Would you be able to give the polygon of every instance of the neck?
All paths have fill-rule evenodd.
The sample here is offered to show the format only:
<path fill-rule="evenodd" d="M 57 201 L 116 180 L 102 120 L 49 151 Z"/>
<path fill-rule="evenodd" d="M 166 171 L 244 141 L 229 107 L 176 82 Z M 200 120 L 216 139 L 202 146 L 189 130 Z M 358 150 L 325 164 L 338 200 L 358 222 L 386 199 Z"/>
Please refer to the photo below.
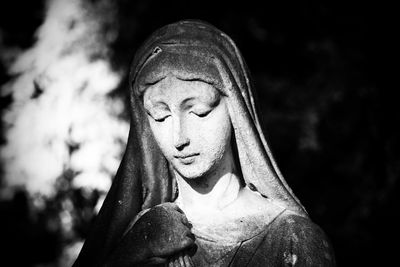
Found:
<path fill-rule="evenodd" d="M 241 188 L 240 180 L 235 170 L 235 165 L 231 151 L 228 151 L 220 165 L 208 175 L 194 179 L 189 179 L 182 177 L 179 173 L 175 172 L 179 191 L 179 195 L 177 201 L 181 208 L 187 215 L 194 214 L 198 215 L 222 210 L 236 199 Z"/>

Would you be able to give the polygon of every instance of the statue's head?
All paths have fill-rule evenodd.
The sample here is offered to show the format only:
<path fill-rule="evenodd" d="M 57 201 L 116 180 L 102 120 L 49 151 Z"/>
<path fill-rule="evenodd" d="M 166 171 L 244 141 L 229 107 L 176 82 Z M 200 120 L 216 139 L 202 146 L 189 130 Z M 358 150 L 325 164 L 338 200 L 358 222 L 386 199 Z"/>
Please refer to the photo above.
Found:
<path fill-rule="evenodd" d="M 189 34 L 185 33 L 180 36 L 174 36 L 169 40 L 159 41 L 151 45 L 151 52 L 136 71 L 135 82 L 133 86 L 135 93 L 141 99 L 154 139 L 172 168 L 183 178 L 192 179 L 203 177 L 212 172 L 219 170 L 232 162 L 232 151 L 231 144 L 232 126 L 226 100 L 226 87 L 221 76 L 221 68 L 216 62 L 216 52 L 209 46 L 210 42 L 199 36 L 199 32 L 208 34 L 213 33 L 205 29 L 202 23 L 189 25 L 182 23 L 182 30 L 196 25 L 203 28 L 193 28 Z"/>
<path fill-rule="evenodd" d="M 200 79 L 188 80 L 171 74 L 156 83 L 149 86 L 144 93 L 143 98 L 144 105 L 153 135 L 162 152 L 175 171 L 185 178 L 191 179 L 201 177 L 223 166 L 224 158 L 231 155 L 230 143 L 232 130 L 228 111 L 225 102 L 225 98 L 210 84 Z"/>

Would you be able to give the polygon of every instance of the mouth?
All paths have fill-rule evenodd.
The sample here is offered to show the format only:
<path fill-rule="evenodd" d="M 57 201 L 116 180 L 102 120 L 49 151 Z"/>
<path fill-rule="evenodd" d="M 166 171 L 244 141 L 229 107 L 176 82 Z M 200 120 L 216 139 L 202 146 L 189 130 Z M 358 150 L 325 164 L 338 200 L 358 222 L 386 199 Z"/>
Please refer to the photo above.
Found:
<path fill-rule="evenodd" d="M 194 162 L 197 155 L 198 157 L 199 153 L 193 153 L 191 154 L 175 155 L 174 158 L 178 159 L 180 162 L 186 165 L 190 164 Z"/>

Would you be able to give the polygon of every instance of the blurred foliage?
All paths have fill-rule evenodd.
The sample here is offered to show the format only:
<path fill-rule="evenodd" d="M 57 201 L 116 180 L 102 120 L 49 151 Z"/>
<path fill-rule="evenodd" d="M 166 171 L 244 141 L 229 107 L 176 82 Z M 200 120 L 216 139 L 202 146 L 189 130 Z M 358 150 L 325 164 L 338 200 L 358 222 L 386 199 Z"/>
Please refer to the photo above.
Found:
<path fill-rule="evenodd" d="M 312 219 L 324 229 L 333 243 L 339 266 L 370 265 L 387 265 L 395 262 L 395 246 L 389 245 L 390 240 L 398 237 L 397 223 L 399 216 L 396 210 L 399 197 L 399 131 L 396 127 L 396 96 L 393 86 L 387 84 L 386 61 L 391 55 L 388 49 L 386 10 L 375 5 L 352 3 L 343 4 L 312 1 L 290 3 L 277 1 L 268 3 L 199 1 L 195 2 L 142 0 L 138 1 L 118 0 L 117 23 L 118 35 L 113 45 L 113 68 L 124 71 L 126 77 L 114 94 L 127 95 L 127 75 L 130 62 L 138 46 L 152 31 L 163 25 L 185 18 L 196 18 L 208 21 L 229 34 L 239 46 L 252 72 L 258 95 L 264 128 L 279 166 L 291 187 L 307 209 Z M 55 262 L 65 246 L 85 237 L 100 193 L 71 190 L 69 185 L 72 174 L 67 171 L 59 179 L 57 195 L 44 201 L 40 210 L 33 203 L 32 198 L 20 190 L 11 201 L 1 203 L 2 221 L 1 228 L 8 239 L 9 257 L 20 260 L 25 266 L 46 262 Z M 33 40 L 33 32 L 41 22 L 42 4 L 29 3 L 29 8 L 20 8 L 22 1 L 14 1 L 10 7 L 0 7 L 2 45 L 26 48 Z M 10 78 L 1 70 L 1 83 Z M 6 105 L 10 99 L 1 99 L 2 104 Z"/>
<path fill-rule="evenodd" d="M 101 193 L 95 190 L 91 191 L 83 189 L 78 189 L 71 186 L 72 176 L 74 174 L 67 170 L 62 176 L 58 178 L 56 185 L 56 195 L 49 197 L 45 197 L 38 195 L 30 195 L 27 191 L 22 188 L 15 192 L 12 199 L 8 200 L 3 200 L 0 204 L 0 210 L 2 214 L 2 218 L 0 224 L 0 229 L 2 229 L 2 247 L 5 248 L 2 260 L 3 263 L 8 263 L 14 266 L 70 266 L 74 260 L 81 247 L 81 242 L 87 233 L 91 223 L 96 213 L 96 206 Z"/>

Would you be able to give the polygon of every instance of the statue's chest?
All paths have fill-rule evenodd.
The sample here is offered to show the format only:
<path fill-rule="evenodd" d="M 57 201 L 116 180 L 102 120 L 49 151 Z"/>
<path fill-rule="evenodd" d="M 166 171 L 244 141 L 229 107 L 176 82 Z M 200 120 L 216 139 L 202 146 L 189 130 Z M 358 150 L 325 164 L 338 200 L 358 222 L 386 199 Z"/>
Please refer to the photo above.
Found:
<path fill-rule="evenodd" d="M 196 265 L 197 266 L 228 266 L 239 248 L 243 241 L 250 238 L 260 230 L 258 228 L 252 227 L 247 223 L 247 229 L 245 230 L 246 227 L 237 222 L 228 222 L 222 225 L 221 224 L 211 225 L 198 225 L 194 224 L 192 231 L 196 237 L 196 241 L 197 248 L 196 253 L 191 257 Z M 243 220 L 242 223 L 246 223 Z"/>
<path fill-rule="evenodd" d="M 234 244 L 223 244 L 218 242 L 206 240 L 201 238 L 202 237 L 197 237 L 196 240 L 197 249 L 195 254 L 192 256 L 192 260 L 193 260 L 196 266 L 228 266 L 241 244 L 241 242 Z"/>

